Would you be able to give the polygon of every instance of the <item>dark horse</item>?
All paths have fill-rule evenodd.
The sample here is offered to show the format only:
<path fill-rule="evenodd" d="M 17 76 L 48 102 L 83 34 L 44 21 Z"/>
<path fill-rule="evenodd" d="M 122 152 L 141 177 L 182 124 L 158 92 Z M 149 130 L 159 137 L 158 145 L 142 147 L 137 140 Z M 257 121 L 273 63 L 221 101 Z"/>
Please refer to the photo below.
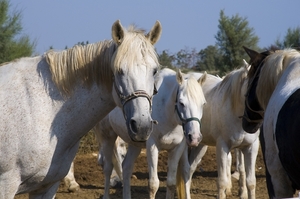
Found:
<path fill-rule="evenodd" d="M 251 68 L 248 74 L 249 81 L 248 88 L 245 100 L 245 109 L 243 119 L 243 129 L 249 133 L 255 133 L 259 127 L 261 130 L 260 139 L 266 167 L 266 173 L 268 193 L 270 198 L 284 198 L 293 197 L 296 189 L 300 189 L 300 150 L 299 146 L 300 136 L 299 132 L 300 126 L 300 119 L 299 115 L 300 109 L 300 53 L 294 49 L 276 50 L 272 50 L 261 53 L 254 51 L 244 47 L 247 53 L 250 57 Z"/>

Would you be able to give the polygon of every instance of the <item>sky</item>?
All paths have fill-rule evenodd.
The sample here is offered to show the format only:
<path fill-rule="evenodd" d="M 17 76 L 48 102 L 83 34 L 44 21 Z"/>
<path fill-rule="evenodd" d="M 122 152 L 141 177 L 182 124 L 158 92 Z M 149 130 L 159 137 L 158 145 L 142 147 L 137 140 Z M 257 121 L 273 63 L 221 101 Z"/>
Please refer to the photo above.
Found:
<path fill-rule="evenodd" d="M 217 34 L 220 15 L 220 10 L 224 10 L 226 16 L 231 17 L 237 14 L 241 17 L 246 18 L 249 23 L 249 27 L 253 28 L 255 35 L 259 37 L 259 41 L 258 45 L 262 48 L 267 47 L 274 43 L 276 39 L 282 40 L 286 33 L 288 28 L 293 28 L 300 27 L 300 1 L 298 0 L 72 0 L 41 0 L 37 1 L 31 0 L 9 0 L 12 11 L 16 10 L 22 12 L 22 18 L 21 22 L 23 29 L 22 34 L 28 35 L 31 39 L 36 41 L 36 50 L 35 54 L 42 54 L 52 46 L 54 49 L 63 50 L 66 46 L 71 47 L 79 42 L 86 42 L 93 43 L 104 40 L 111 39 L 111 28 L 113 23 L 119 19 L 123 27 L 127 27 L 132 24 L 149 32 L 158 19 L 162 25 L 162 34 L 160 40 L 154 45 L 159 53 L 166 49 L 169 53 L 176 53 L 183 49 L 195 49 L 198 51 L 216 43 L 215 35 Z"/>

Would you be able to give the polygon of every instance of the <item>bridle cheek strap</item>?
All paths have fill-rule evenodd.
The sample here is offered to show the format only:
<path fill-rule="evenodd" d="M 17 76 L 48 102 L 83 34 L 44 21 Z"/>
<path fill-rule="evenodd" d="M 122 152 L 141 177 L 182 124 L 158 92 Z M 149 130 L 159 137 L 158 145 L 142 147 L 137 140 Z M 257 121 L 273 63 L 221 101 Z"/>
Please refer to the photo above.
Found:
<path fill-rule="evenodd" d="M 147 99 L 150 105 L 150 113 L 152 110 L 152 99 L 154 95 L 158 93 L 155 84 L 154 87 L 153 96 L 148 95 L 146 91 L 142 90 L 138 90 L 126 96 L 122 94 L 118 88 L 117 87 L 115 83 L 114 82 L 114 87 L 117 94 L 120 99 L 122 106 L 123 116 L 124 114 L 125 120 L 126 118 L 124 111 L 124 108 L 125 104 L 131 100 L 132 100 L 139 97 L 143 97 Z"/>
<path fill-rule="evenodd" d="M 175 109 L 179 118 L 182 123 L 183 130 L 185 133 L 184 129 L 184 125 L 189 122 L 192 121 L 196 121 L 200 124 L 199 125 L 201 129 L 201 123 L 199 119 L 200 118 L 192 117 L 186 119 L 182 118 L 182 117 L 178 109 L 177 104 L 175 104 Z"/>

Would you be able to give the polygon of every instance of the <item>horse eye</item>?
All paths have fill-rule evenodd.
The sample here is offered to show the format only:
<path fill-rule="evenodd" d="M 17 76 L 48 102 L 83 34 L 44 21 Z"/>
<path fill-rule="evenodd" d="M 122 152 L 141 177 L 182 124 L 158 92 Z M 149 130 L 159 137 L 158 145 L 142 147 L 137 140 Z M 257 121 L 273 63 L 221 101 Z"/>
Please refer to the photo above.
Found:
<path fill-rule="evenodd" d="M 186 107 L 185 106 L 183 102 L 180 102 L 180 104 L 182 107 Z"/>

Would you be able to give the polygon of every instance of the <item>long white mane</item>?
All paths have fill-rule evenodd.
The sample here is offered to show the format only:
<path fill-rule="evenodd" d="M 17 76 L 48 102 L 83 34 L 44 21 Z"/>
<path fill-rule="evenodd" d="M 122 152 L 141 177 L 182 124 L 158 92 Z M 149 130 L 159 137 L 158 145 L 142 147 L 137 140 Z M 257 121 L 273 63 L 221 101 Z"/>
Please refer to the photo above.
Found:
<path fill-rule="evenodd" d="M 197 80 L 193 75 L 194 74 L 188 74 L 185 76 L 186 82 L 186 84 L 182 84 L 183 88 L 187 95 L 191 100 L 196 101 L 199 103 L 198 106 L 201 103 L 206 102 L 205 97 L 202 90 L 202 87 L 199 86 L 199 82 Z"/>
<path fill-rule="evenodd" d="M 257 86 L 256 92 L 258 100 L 262 107 L 265 109 L 272 94 L 280 78 L 284 71 L 290 64 L 293 61 L 300 58 L 300 52 L 296 50 L 292 49 L 285 49 L 283 50 L 278 50 L 273 53 L 266 58 L 264 65 L 261 70 L 260 75 Z"/>
<path fill-rule="evenodd" d="M 231 106 L 233 110 L 233 112 L 237 113 L 237 108 L 242 102 L 243 104 L 243 98 L 240 96 L 244 96 L 246 91 L 246 87 L 248 79 L 247 77 L 248 69 L 246 66 L 244 66 L 240 68 L 232 71 L 224 77 L 220 84 L 216 87 L 215 86 L 216 92 L 221 92 L 221 90 L 224 94 L 223 97 L 223 104 L 227 98 L 231 98 Z"/>
<path fill-rule="evenodd" d="M 146 38 L 144 30 L 138 29 L 134 26 L 130 26 L 125 32 L 124 37 L 120 45 L 115 44 L 112 40 L 108 41 L 108 40 L 92 44 L 84 45 L 86 46 L 77 45 L 72 48 L 58 52 L 50 51 L 45 54 L 46 60 L 50 67 L 53 80 L 63 95 L 70 96 L 77 83 L 82 83 L 89 88 L 94 83 L 105 85 L 110 89 L 112 85 L 113 74 L 120 71 L 122 63 L 124 68 L 124 60 L 126 60 L 125 67 L 123 70 L 131 70 L 131 66 L 148 65 L 149 57 L 147 59 L 145 55 L 150 56 L 159 66 L 156 52 L 150 41 Z"/>
<path fill-rule="evenodd" d="M 112 82 L 112 78 L 113 74 L 110 68 L 110 63 L 113 55 L 116 49 L 116 45 L 111 41 L 103 41 L 97 43 L 85 45 L 86 46 L 77 45 L 72 48 L 60 52 L 48 51 L 45 55 L 46 59 L 49 65 L 52 75 L 52 79 L 62 93 L 67 96 L 71 94 L 76 84 L 80 82 L 89 87 L 95 82 L 103 84 L 111 87 Z"/>

